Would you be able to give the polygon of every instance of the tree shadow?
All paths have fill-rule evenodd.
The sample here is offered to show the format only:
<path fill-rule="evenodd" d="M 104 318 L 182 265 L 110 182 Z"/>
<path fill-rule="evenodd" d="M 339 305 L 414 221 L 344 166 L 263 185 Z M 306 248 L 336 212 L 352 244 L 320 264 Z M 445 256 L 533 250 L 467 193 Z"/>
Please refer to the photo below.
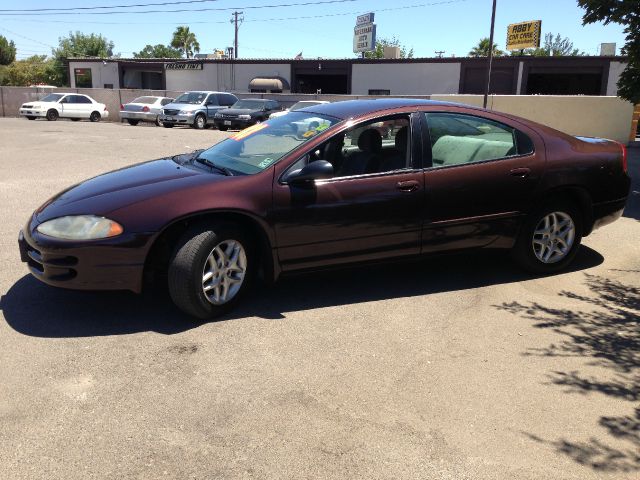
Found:
<path fill-rule="evenodd" d="M 539 349 L 531 349 L 523 355 L 550 357 L 577 357 L 586 359 L 588 366 L 606 368 L 606 377 L 587 376 L 578 371 L 552 371 L 548 377 L 551 384 L 565 387 L 567 392 L 586 395 L 596 393 L 636 403 L 640 400 L 640 288 L 595 275 L 585 273 L 585 283 L 590 292 L 587 296 L 566 291 L 560 292 L 561 296 L 584 303 L 587 308 L 583 310 L 550 308 L 536 303 L 526 305 L 518 302 L 505 303 L 496 307 L 534 322 L 534 327 L 550 329 L 563 336 L 562 342 Z M 551 441 L 526 433 L 529 438 L 538 442 L 548 444 L 579 463 L 600 471 L 625 472 L 640 470 L 640 408 L 635 408 L 635 415 L 619 417 L 601 417 L 599 424 L 611 436 L 629 445 L 629 449 L 616 449 L 592 437 L 588 442 L 575 442 L 564 439 Z"/>
<path fill-rule="evenodd" d="M 515 266 L 504 252 L 488 252 L 447 256 L 346 269 L 334 269 L 309 274 L 284 277 L 274 285 L 268 286 L 258 283 L 236 309 L 217 321 L 251 317 L 275 320 L 284 318 L 287 312 L 311 310 L 330 306 L 345 305 L 396 298 L 405 298 L 447 291 L 456 291 L 526 280 L 533 278 Z M 0 307 L 8 324 L 16 331 L 30 336 L 55 338 L 129 334 L 148 330 L 170 335 L 196 327 L 201 324 L 180 313 L 172 304 L 166 292 L 152 292 L 139 296 L 124 292 L 81 292 L 58 289 L 44 285 L 27 274 L 13 285 L 0 301 Z M 592 249 L 582 246 L 570 272 L 593 267 L 602 263 L 603 257 Z"/>

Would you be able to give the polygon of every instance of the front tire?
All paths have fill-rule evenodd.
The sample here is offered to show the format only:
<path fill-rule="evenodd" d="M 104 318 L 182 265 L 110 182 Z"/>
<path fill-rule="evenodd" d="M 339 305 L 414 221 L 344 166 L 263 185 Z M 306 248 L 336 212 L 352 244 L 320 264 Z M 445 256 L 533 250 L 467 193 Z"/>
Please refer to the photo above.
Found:
<path fill-rule="evenodd" d="M 204 129 L 206 125 L 206 119 L 204 115 L 202 114 L 197 114 L 195 117 L 194 122 L 192 126 L 194 128 L 200 130 Z"/>
<path fill-rule="evenodd" d="M 194 227 L 183 234 L 170 261 L 168 276 L 169 293 L 176 306 L 185 313 L 201 319 L 213 318 L 223 314 L 233 308 L 247 289 L 255 272 L 254 258 L 248 237 L 240 230 L 232 225 L 218 224 L 219 225 Z"/>
<path fill-rule="evenodd" d="M 101 118 L 101 116 L 99 112 L 95 111 L 93 112 L 92 112 L 89 118 L 91 122 L 99 122 Z"/>
<path fill-rule="evenodd" d="M 229 127 L 227 126 L 219 126 L 217 127 L 219 131 L 227 131 Z"/>
<path fill-rule="evenodd" d="M 573 203 L 564 201 L 556 201 L 546 205 L 533 214 L 528 216 L 523 225 L 517 241 L 512 251 L 513 256 L 517 263 L 527 271 L 537 274 L 551 274 L 562 270 L 569 266 L 577 254 L 581 241 L 583 228 L 582 221 L 582 216 L 579 210 Z"/>
<path fill-rule="evenodd" d="M 46 115 L 47 120 L 50 121 L 57 121 L 57 120 L 59 117 L 57 110 L 53 109 L 49 109 Z"/>

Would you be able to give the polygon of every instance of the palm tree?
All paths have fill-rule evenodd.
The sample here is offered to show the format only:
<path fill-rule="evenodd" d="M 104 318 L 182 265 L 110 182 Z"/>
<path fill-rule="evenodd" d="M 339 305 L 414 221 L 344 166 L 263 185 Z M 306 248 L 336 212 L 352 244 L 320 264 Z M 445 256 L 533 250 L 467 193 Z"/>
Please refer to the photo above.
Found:
<path fill-rule="evenodd" d="M 171 46 L 178 49 L 182 54 L 186 55 L 186 58 L 190 58 L 194 52 L 199 52 L 200 48 L 199 44 L 194 33 L 190 31 L 189 26 L 178 26 L 173 34 L 173 38 L 171 42 Z"/>
<path fill-rule="evenodd" d="M 476 46 L 467 54 L 471 57 L 488 57 L 490 48 L 489 43 L 489 38 L 482 38 L 479 42 L 477 46 Z M 500 56 L 504 55 L 504 52 L 498 49 L 497 44 L 493 43 L 493 56 Z"/>

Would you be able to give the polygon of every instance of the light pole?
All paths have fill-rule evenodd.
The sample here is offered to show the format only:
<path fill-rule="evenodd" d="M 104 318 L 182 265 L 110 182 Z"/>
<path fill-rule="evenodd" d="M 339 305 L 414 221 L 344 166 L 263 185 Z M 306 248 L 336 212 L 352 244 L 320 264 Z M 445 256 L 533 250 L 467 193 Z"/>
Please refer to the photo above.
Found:
<path fill-rule="evenodd" d="M 490 88 L 491 74 L 493 55 L 493 46 L 494 30 L 495 22 L 496 4 L 497 0 L 493 0 L 490 35 L 489 44 L 488 66 L 486 78 L 486 82 L 484 95 L 483 108 L 487 107 L 488 96 Z"/>

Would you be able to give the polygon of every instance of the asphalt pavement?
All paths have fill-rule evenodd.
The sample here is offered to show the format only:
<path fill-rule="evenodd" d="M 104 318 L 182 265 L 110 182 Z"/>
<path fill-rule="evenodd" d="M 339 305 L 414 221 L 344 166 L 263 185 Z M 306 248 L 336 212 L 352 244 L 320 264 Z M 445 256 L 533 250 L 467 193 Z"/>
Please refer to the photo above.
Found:
<path fill-rule="evenodd" d="M 16 236 L 34 209 L 55 193 L 86 178 L 136 162 L 205 147 L 226 136 L 226 132 L 107 123 L 30 121 L 0 118 L 0 144 L 3 173 L 0 179 L 0 479 L 354 479 L 638 479 L 640 462 L 640 148 L 629 152 L 634 185 L 625 217 L 587 237 L 574 265 L 569 272 L 537 279 L 522 273 L 503 253 L 484 253 L 291 277 L 270 287 L 259 285 L 240 308 L 220 321 L 197 323 L 180 314 L 166 297 L 148 294 L 72 292 L 48 287 L 31 278 L 19 258 Z"/>

